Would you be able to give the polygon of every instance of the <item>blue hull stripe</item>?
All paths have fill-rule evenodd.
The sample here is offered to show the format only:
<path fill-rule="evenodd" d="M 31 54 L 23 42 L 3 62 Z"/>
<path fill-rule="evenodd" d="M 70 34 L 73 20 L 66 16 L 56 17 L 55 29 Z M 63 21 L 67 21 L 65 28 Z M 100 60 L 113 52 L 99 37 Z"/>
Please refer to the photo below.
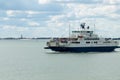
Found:
<path fill-rule="evenodd" d="M 109 52 L 114 51 L 114 49 L 118 47 L 115 46 L 111 46 L 113 47 L 47 47 L 50 49 L 54 51 L 65 52 Z"/>

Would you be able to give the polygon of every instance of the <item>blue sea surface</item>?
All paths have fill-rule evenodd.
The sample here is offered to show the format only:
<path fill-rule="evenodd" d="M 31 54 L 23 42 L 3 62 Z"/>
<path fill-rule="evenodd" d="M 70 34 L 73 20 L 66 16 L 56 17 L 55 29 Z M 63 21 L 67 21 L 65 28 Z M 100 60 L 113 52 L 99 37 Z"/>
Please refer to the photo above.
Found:
<path fill-rule="evenodd" d="M 120 49 L 115 50 L 117 51 L 112 52 L 108 52 L 101 53 L 103 52 L 99 52 L 77 53 L 65 53 L 55 52 L 50 50 L 46 50 L 44 49 L 47 40 L 0 40 L 0 80 L 120 80 Z"/>

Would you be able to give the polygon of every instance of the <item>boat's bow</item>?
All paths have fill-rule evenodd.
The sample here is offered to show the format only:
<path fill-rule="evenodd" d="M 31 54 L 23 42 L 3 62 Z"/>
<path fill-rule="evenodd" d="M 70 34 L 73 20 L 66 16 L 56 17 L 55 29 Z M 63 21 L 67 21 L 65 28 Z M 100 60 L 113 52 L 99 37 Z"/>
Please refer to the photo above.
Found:
<path fill-rule="evenodd" d="M 51 49 L 48 47 L 44 47 L 44 49 Z"/>
<path fill-rule="evenodd" d="M 120 48 L 120 46 L 115 47 L 118 48 Z"/>

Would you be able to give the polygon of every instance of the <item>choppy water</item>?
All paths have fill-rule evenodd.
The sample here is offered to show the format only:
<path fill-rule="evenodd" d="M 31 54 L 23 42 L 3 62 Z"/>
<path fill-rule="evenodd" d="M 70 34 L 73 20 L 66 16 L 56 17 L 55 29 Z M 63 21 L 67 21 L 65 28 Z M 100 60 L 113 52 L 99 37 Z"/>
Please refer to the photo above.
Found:
<path fill-rule="evenodd" d="M 1 39 L 0 44 L 0 80 L 120 80 L 120 52 L 119 48 L 118 50 L 114 52 L 104 53 L 91 53 L 93 52 L 87 53 L 64 53 L 54 52 L 50 50 L 44 50 L 43 47 L 45 46 L 45 42 L 47 41 L 41 40 L 16 40 L 2 41 Z"/>

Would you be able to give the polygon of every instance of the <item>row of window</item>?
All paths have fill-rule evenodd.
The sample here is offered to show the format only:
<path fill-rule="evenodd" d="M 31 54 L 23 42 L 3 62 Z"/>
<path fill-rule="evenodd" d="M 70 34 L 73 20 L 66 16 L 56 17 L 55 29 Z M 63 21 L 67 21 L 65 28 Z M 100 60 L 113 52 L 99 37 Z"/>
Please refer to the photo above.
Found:
<path fill-rule="evenodd" d="M 97 43 L 99 42 L 95 41 L 94 43 L 98 44 Z M 90 44 L 90 42 L 87 42 L 85 43 Z M 93 43 L 94 42 L 92 42 L 92 43 Z"/>
<path fill-rule="evenodd" d="M 73 42 L 71 43 L 80 44 L 80 42 L 79 42 Z M 96 41 L 93 43 L 97 44 L 99 42 Z M 86 44 L 90 44 L 90 42 L 86 42 Z"/>
<path fill-rule="evenodd" d="M 83 40 L 99 40 L 99 38 L 86 38 Z"/>

